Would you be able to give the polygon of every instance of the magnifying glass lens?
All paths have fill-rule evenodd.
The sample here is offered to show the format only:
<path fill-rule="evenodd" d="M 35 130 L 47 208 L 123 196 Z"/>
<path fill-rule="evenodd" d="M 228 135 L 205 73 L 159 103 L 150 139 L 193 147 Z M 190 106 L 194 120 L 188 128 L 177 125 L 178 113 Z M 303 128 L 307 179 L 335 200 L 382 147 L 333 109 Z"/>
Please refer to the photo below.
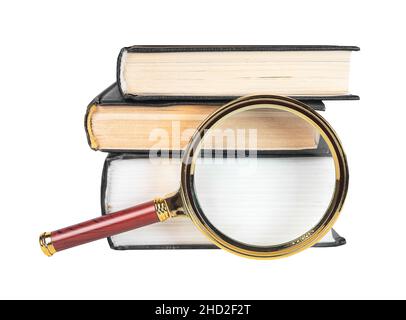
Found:
<path fill-rule="evenodd" d="M 192 175 L 194 200 L 204 222 L 213 232 L 229 242 L 254 247 L 268 247 L 294 244 L 299 239 L 312 233 L 325 215 L 334 195 L 336 179 L 335 164 L 330 150 L 319 129 L 300 114 L 270 106 L 257 105 L 247 109 L 240 110 L 220 119 L 210 128 L 204 134 L 195 157 Z"/>

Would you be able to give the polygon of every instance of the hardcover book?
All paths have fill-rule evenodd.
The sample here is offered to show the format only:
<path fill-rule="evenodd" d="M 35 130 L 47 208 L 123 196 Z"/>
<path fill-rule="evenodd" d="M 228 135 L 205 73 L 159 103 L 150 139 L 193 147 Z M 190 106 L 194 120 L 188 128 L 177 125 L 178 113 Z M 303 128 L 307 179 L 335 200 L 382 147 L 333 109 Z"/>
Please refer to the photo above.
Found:
<path fill-rule="evenodd" d="M 349 77 L 351 52 L 360 50 L 354 46 L 316 46 L 312 45 L 298 46 L 265 45 L 251 46 L 196 46 L 135 46 L 123 48 L 119 54 L 117 66 L 117 82 L 122 93 L 126 97 L 140 100 L 203 99 L 223 100 L 250 94 L 271 94 L 298 97 L 313 97 L 318 100 L 325 96 L 334 97 L 349 96 Z"/>
<path fill-rule="evenodd" d="M 86 113 L 85 122 L 86 133 L 90 147 L 95 150 L 118 152 L 128 151 L 133 152 L 149 150 L 180 150 L 184 148 L 190 137 L 201 121 L 205 119 L 208 115 L 223 105 L 227 100 L 201 100 L 159 101 L 135 101 L 123 98 L 117 84 L 113 84 L 96 97 L 89 105 Z M 312 97 L 301 97 L 302 101 L 316 110 L 323 111 L 325 107 L 323 102 Z M 274 120 L 275 126 L 290 120 L 284 118 L 284 122 Z M 352 99 L 358 99 L 357 95 L 343 98 Z M 304 131 L 302 137 L 311 138 Z M 325 99 L 330 99 L 333 97 L 318 97 Z M 260 116 L 256 121 L 261 121 Z"/>
<path fill-rule="evenodd" d="M 150 158 L 148 153 L 108 154 L 103 171 L 101 195 L 101 204 L 103 214 L 114 212 L 144 201 L 148 201 L 167 192 L 178 188 L 180 179 L 180 158 L 158 157 Z M 108 240 L 111 248 L 120 250 L 133 249 L 165 249 L 198 248 L 217 248 L 199 232 L 187 216 L 180 216 L 164 222 L 113 236 Z M 327 234 L 323 240 L 315 246 L 319 247 L 328 247 L 344 245 L 346 240 L 333 230 Z M 313 158 L 307 174 L 315 173 L 324 168 L 328 163 L 329 158 L 317 156 Z M 298 154 L 295 158 L 291 156 L 290 161 L 308 161 L 309 157 L 303 157 Z M 269 182 L 275 184 L 283 190 L 284 180 Z M 324 183 L 320 183 L 320 197 L 322 198 L 326 189 L 322 187 Z M 272 165 L 279 161 L 283 163 L 284 159 L 278 157 L 272 159 Z M 261 156 L 258 160 L 263 162 L 266 167 L 269 159 Z M 256 219 L 255 208 L 250 213 L 251 219 Z M 220 194 L 218 198 L 212 201 L 223 201 Z M 286 177 L 286 172 L 280 175 Z M 314 200 L 317 206 L 317 199 Z"/>

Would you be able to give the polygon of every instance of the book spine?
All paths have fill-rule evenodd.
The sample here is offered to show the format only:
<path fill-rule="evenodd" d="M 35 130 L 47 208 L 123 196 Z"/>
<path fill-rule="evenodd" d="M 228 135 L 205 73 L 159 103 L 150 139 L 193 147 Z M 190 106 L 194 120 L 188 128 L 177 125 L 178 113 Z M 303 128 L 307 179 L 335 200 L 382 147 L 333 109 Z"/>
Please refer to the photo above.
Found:
<path fill-rule="evenodd" d="M 97 105 L 93 104 L 92 104 L 88 106 L 85 118 L 85 128 L 87 140 L 89 145 L 92 150 L 98 150 L 99 148 L 96 137 L 93 133 L 92 126 L 92 117 L 95 111 L 96 111 Z"/>
<path fill-rule="evenodd" d="M 127 97 L 126 91 L 124 85 L 122 81 L 123 79 L 123 71 L 124 57 L 126 56 L 127 52 L 127 48 L 122 48 L 119 53 L 117 60 L 116 73 L 116 81 L 120 92 L 123 97 Z M 134 98 L 137 96 L 133 95 L 129 95 Z"/>
<path fill-rule="evenodd" d="M 88 144 L 92 150 L 98 150 L 98 146 L 97 141 L 93 133 L 92 126 L 92 117 L 97 107 L 97 106 L 101 101 L 102 97 L 114 87 L 116 86 L 116 83 L 113 83 L 99 94 L 88 104 L 85 115 L 84 120 L 84 127 Z"/>

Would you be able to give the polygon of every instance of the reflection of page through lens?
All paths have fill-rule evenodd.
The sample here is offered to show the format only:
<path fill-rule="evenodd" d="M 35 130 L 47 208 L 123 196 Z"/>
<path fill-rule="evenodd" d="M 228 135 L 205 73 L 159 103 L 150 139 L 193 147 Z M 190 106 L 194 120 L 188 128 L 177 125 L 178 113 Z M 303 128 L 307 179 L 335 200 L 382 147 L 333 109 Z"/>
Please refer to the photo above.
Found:
<path fill-rule="evenodd" d="M 211 154 L 217 159 L 209 158 L 206 151 L 195 163 L 194 182 L 197 199 L 203 212 L 213 226 L 230 238 L 250 245 L 265 246 L 273 246 L 292 241 L 312 230 L 322 218 L 331 201 L 335 186 L 335 171 L 334 162 L 324 141 L 309 124 L 302 119 L 287 112 L 261 109 L 248 111 L 256 121 L 248 123 L 244 120 L 244 128 L 257 129 L 258 154 L 231 153 L 229 149 L 238 149 L 238 143 L 224 144 L 222 149 L 228 149 L 229 153 Z M 230 123 L 236 128 L 236 119 L 224 121 L 220 129 L 230 129 Z M 238 119 L 247 119 L 250 117 L 243 117 L 244 113 L 240 113 Z M 262 115 L 258 125 L 258 119 L 255 115 Z M 277 138 L 277 141 L 267 141 L 272 138 Z M 220 128 L 215 128 L 217 135 Z M 208 146 L 205 140 L 202 144 Z M 273 132 L 273 124 L 276 128 Z"/>

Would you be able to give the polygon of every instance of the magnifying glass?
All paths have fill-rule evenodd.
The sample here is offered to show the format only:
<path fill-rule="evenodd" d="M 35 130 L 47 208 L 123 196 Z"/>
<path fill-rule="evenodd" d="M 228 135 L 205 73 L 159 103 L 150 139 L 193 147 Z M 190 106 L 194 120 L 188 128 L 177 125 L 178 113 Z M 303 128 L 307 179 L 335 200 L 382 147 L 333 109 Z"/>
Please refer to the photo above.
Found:
<path fill-rule="evenodd" d="M 201 123 L 186 148 L 181 165 L 181 181 L 179 190 L 160 198 L 65 228 L 42 234 L 40 238 L 41 249 L 48 257 L 60 251 L 100 239 L 184 215 L 188 216 L 197 228 L 217 246 L 230 252 L 247 258 L 270 259 L 293 255 L 317 243 L 332 227 L 338 217 L 345 199 L 348 185 L 348 168 L 344 151 L 336 134 L 327 121 L 311 108 L 303 103 L 290 98 L 268 95 L 257 95 L 237 99 L 220 108 Z"/>

